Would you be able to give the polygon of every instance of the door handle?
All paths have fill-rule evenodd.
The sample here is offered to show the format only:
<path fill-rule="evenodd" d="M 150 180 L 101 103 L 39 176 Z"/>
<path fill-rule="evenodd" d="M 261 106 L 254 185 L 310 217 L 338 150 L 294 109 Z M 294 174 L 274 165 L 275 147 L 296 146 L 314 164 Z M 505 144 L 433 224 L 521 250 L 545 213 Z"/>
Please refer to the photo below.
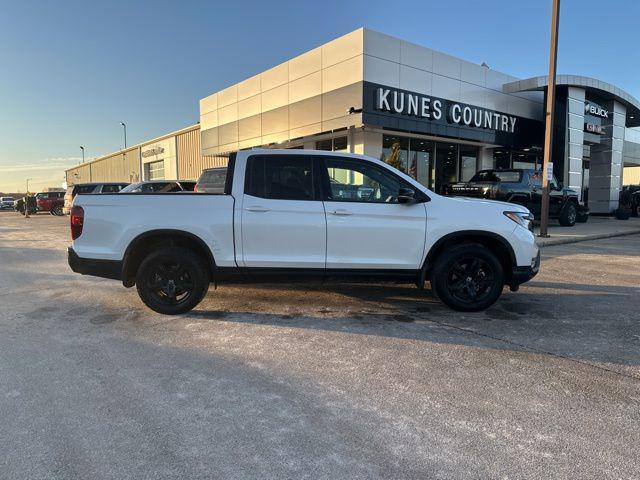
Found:
<path fill-rule="evenodd" d="M 253 212 L 257 212 L 261 213 L 270 211 L 270 209 L 260 206 L 250 206 L 245 209 L 248 211 Z"/>
<path fill-rule="evenodd" d="M 342 209 L 338 209 L 328 212 L 333 215 L 342 216 L 347 216 L 352 215 L 352 212 Z"/>

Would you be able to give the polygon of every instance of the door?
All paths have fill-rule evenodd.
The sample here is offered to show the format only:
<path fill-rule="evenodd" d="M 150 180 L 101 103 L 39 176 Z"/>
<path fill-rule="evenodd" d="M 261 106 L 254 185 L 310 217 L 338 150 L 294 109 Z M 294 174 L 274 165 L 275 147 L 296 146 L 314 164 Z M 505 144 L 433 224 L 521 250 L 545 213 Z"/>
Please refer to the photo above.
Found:
<path fill-rule="evenodd" d="M 249 156 L 247 163 L 244 192 L 241 211 L 242 262 L 245 267 L 264 268 L 324 269 L 326 250 L 326 226 L 324 209 L 315 182 L 313 162 L 311 156 L 279 154 Z"/>
<path fill-rule="evenodd" d="M 426 228 L 426 203 L 405 204 L 397 202 L 400 187 L 416 189 L 386 168 L 364 160 L 333 157 L 326 157 L 321 167 L 323 196 L 327 222 L 327 269 L 415 269 L 420 268 L 424 251 Z"/>

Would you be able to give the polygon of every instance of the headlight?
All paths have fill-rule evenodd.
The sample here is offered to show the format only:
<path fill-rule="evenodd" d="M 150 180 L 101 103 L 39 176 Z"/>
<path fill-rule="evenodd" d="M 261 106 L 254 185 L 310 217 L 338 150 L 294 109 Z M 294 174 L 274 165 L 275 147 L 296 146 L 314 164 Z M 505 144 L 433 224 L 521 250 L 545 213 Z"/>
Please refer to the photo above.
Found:
<path fill-rule="evenodd" d="M 534 215 L 529 212 L 522 212 L 504 211 L 504 215 L 518 224 L 529 230 L 533 231 L 533 225 Z"/>

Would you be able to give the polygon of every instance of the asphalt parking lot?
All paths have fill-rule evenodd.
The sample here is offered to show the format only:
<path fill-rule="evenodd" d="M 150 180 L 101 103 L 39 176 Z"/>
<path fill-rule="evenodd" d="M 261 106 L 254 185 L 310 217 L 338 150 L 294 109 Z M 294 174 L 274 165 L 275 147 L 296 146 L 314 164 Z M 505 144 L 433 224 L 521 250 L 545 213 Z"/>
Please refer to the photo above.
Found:
<path fill-rule="evenodd" d="M 177 317 L 163 317 L 144 308 L 134 289 L 124 289 L 118 282 L 74 275 L 66 265 L 67 219 L 42 214 L 28 220 L 12 212 L 0 212 L 0 439 L 0 478 L 23 479 L 208 478 L 325 478 L 329 479 L 366 478 L 479 478 L 640 478 L 640 235 L 545 248 L 541 274 L 517 293 L 507 293 L 487 313 L 461 314 L 445 309 L 429 294 L 410 285 L 222 286 L 210 293 L 196 311 Z"/>

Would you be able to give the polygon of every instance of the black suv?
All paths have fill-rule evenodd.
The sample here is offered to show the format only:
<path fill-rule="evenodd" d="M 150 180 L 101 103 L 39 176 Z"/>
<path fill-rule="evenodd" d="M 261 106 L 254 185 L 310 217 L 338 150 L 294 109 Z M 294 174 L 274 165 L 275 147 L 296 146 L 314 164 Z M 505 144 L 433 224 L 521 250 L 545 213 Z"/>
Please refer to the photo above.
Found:
<path fill-rule="evenodd" d="M 483 198 L 513 203 L 525 206 L 539 219 L 541 210 L 542 172 L 531 169 L 497 169 L 479 171 L 467 182 L 449 184 L 444 190 L 447 195 Z M 549 215 L 553 218 L 557 218 L 562 226 L 572 226 L 577 222 L 587 222 L 589 213 L 587 208 L 579 202 L 577 192 L 571 189 L 563 187 L 554 177 L 550 184 L 550 196 Z"/>

